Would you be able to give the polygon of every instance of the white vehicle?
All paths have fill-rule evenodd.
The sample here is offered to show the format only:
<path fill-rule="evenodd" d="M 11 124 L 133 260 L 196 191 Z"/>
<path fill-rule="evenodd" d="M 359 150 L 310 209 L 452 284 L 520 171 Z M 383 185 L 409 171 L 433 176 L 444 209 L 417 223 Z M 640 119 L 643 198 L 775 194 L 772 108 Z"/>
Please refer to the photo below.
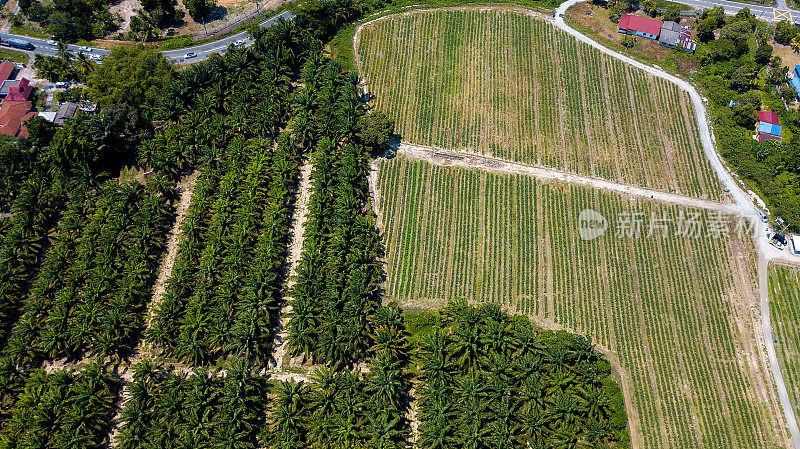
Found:
<path fill-rule="evenodd" d="M 52 40 L 48 40 L 46 43 L 51 46 L 58 46 L 58 43 L 56 41 L 51 39 Z"/>
<path fill-rule="evenodd" d="M 90 47 L 86 46 L 80 46 L 78 47 L 79 51 L 84 52 L 91 52 L 94 50 Z"/>
<path fill-rule="evenodd" d="M 234 42 L 233 45 L 237 47 L 242 46 L 246 44 L 246 41 L 242 39 L 241 39 Z"/>
<path fill-rule="evenodd" d="M 184 55 L 184 59 L 188 59 L 195 58 L 197 57 L 197 53 L 193 52 L 189 52 Z"/>
<path fill-rule="evenodd" d="M 97 54 L 93 54 L 89 56 L 90 61 L 91 60 L 93 60 L 97 61 L 102 60 L 102 55 Z"/>

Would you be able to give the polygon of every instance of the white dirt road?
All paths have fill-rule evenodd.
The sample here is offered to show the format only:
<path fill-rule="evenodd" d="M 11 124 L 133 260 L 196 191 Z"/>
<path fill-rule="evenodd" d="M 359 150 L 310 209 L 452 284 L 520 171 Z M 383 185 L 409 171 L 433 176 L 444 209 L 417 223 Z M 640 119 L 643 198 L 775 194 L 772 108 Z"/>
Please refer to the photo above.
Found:
<path fill-rule="evenodd" d="M 758 253 L 759 263 L 758 271 L 760 304 L 762 323 L 762 331 L 769 361 L 779 399 L 795 448 L 800 449 L 800 434 L 796 419 L 778 363 L 774 347 L 769 312 L 769 301 L 767 283 L 767 268 L 770 260 L 778 257 L 782 260 L 800 266 L 800 257 L 786 254 L 776 255 L 776 251 L 769 244 L 764 227 L 758 218 L 758 210 L 753 200 L 738 184 L 727 170 L 715 148 L 707 118 L 708 116 L 703 99 L 691 84 L 660 69 L 646 65 L 607 48 L 567 25 L 563 17 L 567 9 L 584 0 L 568 0 L 558 7 L 553 22 L 556 26 L 583 42 L 608 55 L 675 84 L 689 93 L 694 108 L 700 135 L 705 154 L 720 179 L 729 190 L 741 215 L 751 218 L 754 230 L 753 236 Z"/>
<path fill-rule="evenodd" d="M 667 203 L 702 209 L 717 211 L 729 214 L 738 214 L 741 210 L 734 206 L 715 201 L 701 199 L 684 195 L 643 188 L 631 185 L 618 183 L 600 178 L 585 176 L 541 166 L 526 164 L 464 151 L 437 148 L 412 144 L 403 142 L 397 149 L 397 154 L 416 160 L 424 160 L 432 164 L 468 168 L 475 168 L 496 173 L 526 175 L 545 181 L 563 182 Z M 370 184 L 377 185 L 376 176 L 372 176 Z"/>

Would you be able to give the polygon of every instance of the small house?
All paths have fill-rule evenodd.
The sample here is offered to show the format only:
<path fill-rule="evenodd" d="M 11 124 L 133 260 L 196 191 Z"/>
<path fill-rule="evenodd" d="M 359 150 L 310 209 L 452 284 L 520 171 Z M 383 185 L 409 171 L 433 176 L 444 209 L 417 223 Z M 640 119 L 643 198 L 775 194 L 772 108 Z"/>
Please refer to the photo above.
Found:
<path fill-rule="evenodd" d="M 757 129 L 759 142 L 764 142 L 768 140 L 775 140 L 780 141 L 782 140 L 780 136 L 781 132 L 781 128 L 777 114 L 771 111 L 758 111 L 757 113 L 759 122 Z"/>
<path fill-rule="evenodd" d="M 658 39 L 662 23 L 658 20 L 637 16 L 625 14 L 621 18 L 617 28 L 619 33 L 644 37 L 650 39 Z"/>
<path fill-rule="evenodd" d="M 659 38 L 659 45 L 674 49 L 680 44 L 683 51 L 693 53 L 696 48 L 696 42 L 691 39 L 691 31 L 689 27 L 683 26 L 673 21 L 665 21 L 661 26 Z"/>
<path fill-rule="evenodd" d="M 53 122 L 57 125 L 63 126 L 65 122 L 75 116 L 78 108 L 78 103 L 68 102 L 62 104 L 57 111 Z"/>
<path fill-rule="evenodd" d="M 8 93 L 6 96 L 6 101 L 28 101 L 34 87 L 29 84 L 29 80 L 26 78 L 21 78 L 17 84 L 9 86 Z"/>
<path fill-rule="evenodd" d="M 26 120 L 38 114 L 35 112 L 31 112 L 32 107 L 32 103 L 28 101 L 13 101 L 5 100 L 0 108 L 0 133 L 12 137 L 28 137 L 28 131 L 23 125 Z"/>

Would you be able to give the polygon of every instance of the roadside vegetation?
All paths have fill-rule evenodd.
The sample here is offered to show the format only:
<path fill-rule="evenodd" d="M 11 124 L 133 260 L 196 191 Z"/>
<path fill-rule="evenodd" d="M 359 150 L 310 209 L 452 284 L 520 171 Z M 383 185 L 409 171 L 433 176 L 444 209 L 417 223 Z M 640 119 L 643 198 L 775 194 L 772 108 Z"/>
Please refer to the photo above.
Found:
<path fill-rule="evenodd" d="M 669 82 L 649 76 L 591 48 L 539 18 L 502 8 L 493 10 L 433 11 L 387 16 L 362 26 L 357 50 L 367 87 L 375 96 L 374 106 L 395 120 L 399 138 L 417 144 L 470 151 L 646 187 L 714 199 L 721 198 L 721 188 L 703 154 L 692 108 L 687 95 Z"/>

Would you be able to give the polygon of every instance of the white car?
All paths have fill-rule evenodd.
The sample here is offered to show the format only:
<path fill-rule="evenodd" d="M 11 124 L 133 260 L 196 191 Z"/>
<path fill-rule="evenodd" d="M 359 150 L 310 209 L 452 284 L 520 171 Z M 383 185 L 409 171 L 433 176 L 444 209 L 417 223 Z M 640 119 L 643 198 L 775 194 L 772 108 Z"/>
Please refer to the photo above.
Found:
<path fill-rule="evenodd" d="M 189 59 L 197 57 L 197 53 L 193 52 L 189 52 L 184 55 L 184 59 Z"/>
<path fill-rule="evenodd" d="M 90 47 L 86 46 L 80 46 L 78 47 L 79 51 L 84 52 L 91 52 L 94 50 Z"/>
<path fill-rule="evenodd" d="M 46 43 L 51 46 L 58 46 L 58 43 L 54 40 L 50 39 L 52 40 L 48 40 Z"/>
<path fill-rule="evenodd" d="M 246 44 L 246 41 L 242 39 L 241 39 L 234 42 L 233 45 L 237 47 L 242 46 Z"/>
<path fill-rule="evenodd" d="M 90 60 L 95 60 L 97 61 L 102 60 L 102 55 L 97 54 L 88 55 Z"/>

